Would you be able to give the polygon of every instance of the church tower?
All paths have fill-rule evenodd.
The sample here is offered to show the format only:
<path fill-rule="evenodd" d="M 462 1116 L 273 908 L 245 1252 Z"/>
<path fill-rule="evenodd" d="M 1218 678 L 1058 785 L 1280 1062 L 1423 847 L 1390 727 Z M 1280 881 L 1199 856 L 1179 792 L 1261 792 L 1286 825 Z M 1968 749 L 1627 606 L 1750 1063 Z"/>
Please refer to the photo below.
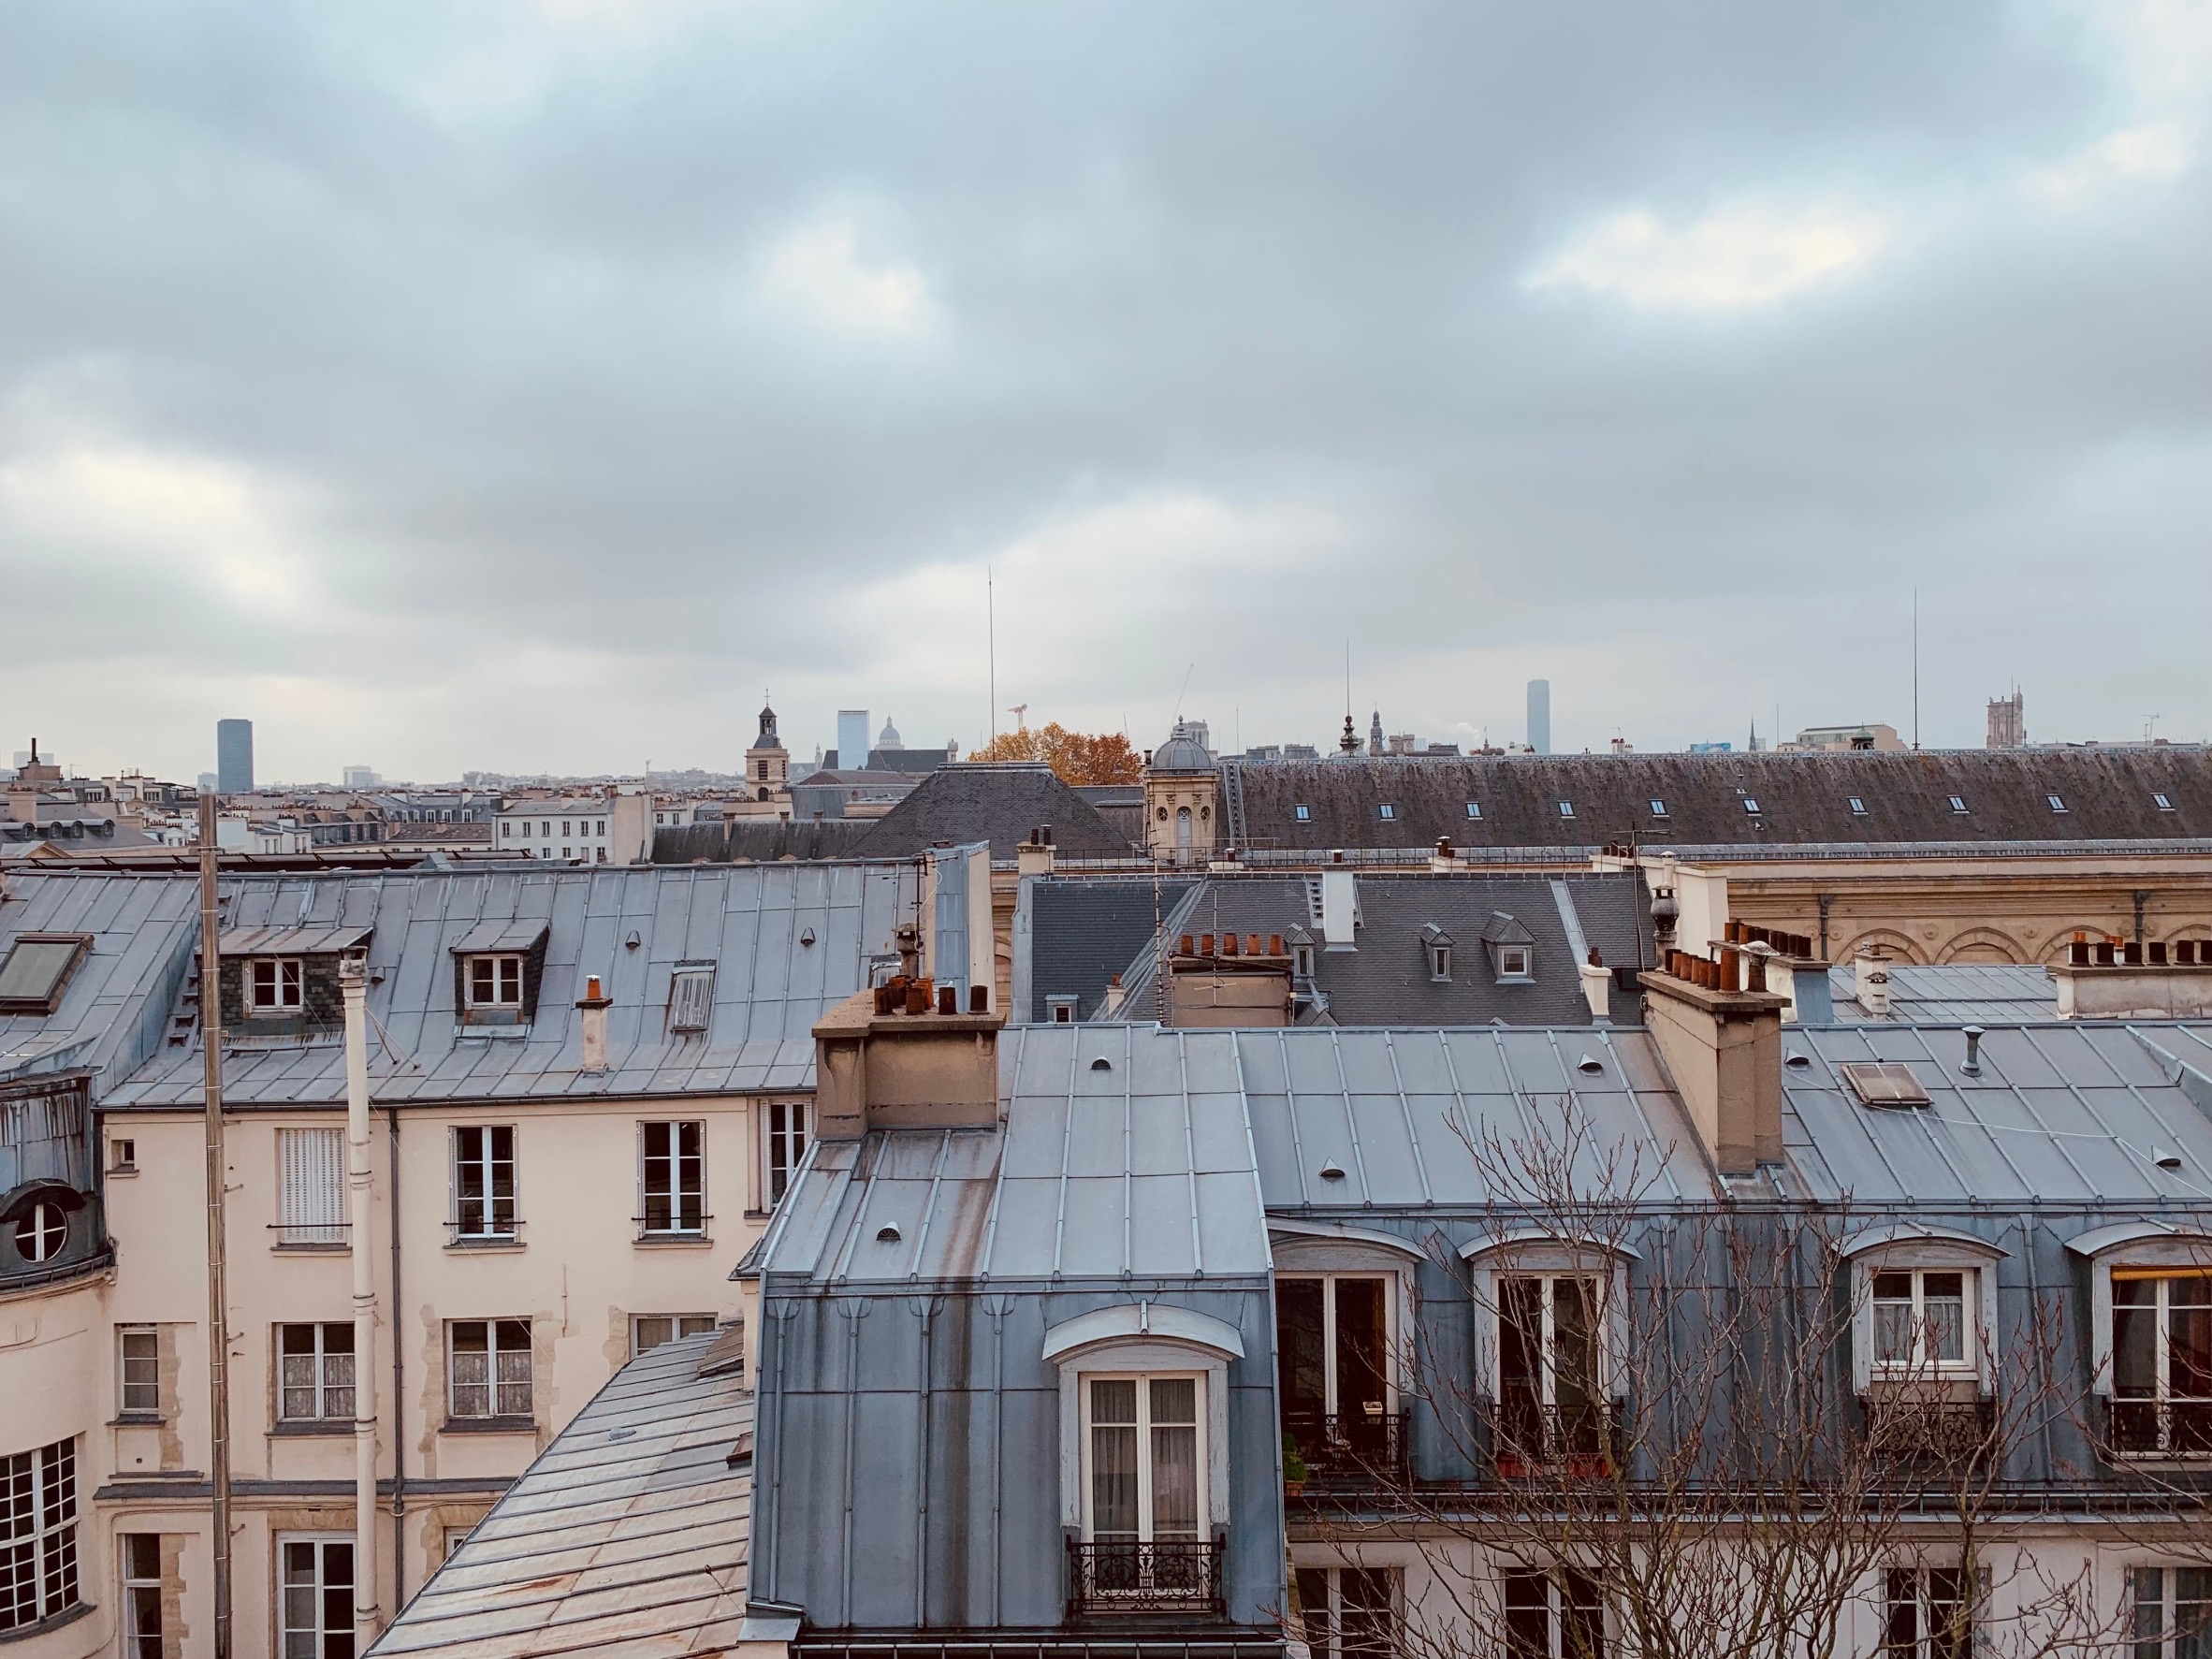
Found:
<path fill-rule="evenodd" d="M 778 734 L 776 714 L 772 706 L 764 706 L 759 714 L 759 735 L 746 753 L 747 791 L 757 800 L 767 801 L 787 792 L 790 756 Z"/>

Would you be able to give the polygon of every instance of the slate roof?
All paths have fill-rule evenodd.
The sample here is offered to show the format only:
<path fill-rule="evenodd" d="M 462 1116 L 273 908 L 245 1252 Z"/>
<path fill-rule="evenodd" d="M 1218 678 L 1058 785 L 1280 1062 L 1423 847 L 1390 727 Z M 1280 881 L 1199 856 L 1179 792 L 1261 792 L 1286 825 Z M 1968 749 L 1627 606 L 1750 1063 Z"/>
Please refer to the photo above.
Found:
<path fill-rule="evenodd" d="M 37 874 L 10 872 L 0 888 L 0 959 L 4 959 L 18 935 L 28 933 L 91 934 L 92 944 L 66 984 L 54 1015 L 0 1015 L 0 1083 L 36 1074 L 85 1069 L 96 1072 L 95 1099 L 156 1049 L 196 945 L 198 916 L 196 884 L 188 880 L 124 874 Z"/>
<path fill-rule="evenodd" d="M 1180 901 L 1199 884 L 1188 879 L 1159 880 L 1157 890 L 1152 880 L 1055 878 L 1034 880 L 1028 886 L 1030 1004 L 1026 1016 L 1036 1023 L 1048 1019 L 1047 998 L 1059 994 L 1078 997 L 1077 1020 L 1097 1016 L 1113 974 L 1126 972 L 1134 959 L 1149 953 L 1157 918 L 1171 916 Z"/>
<path fill-rule="evenodd" d="M 1314 981 L 1326 1020 L 1338 1026 L 1509 1025 L 1588 1025 L 1592 1017 L 1576 968 L 1594 946 L 1609 968 L 1634 970 L 1639 963 L 1639 940 L 1648 937 L 1648 898 L 1640 878 L 1620 874 L 1536 875 L 1361 872 L 1354 879 L 1359 922 L 1354 953 L 1316 951 Z M 1183 933 L 1283 934 L 1303 925 L 1318 939 L 1308 879 L 1301 877 L 1210 876 L 1170 924 L 1171 944 Z M 1533 939 L 1533 982 L 1500 983 L 1481 940 L 1497 936 L 1499 912 L 1512 917 Z M 1156 958 L 1147 937 L 1124 965 L 1125 1008 L 1150 1011 Z M 1450 982 L 1433 981 L 1421 929 L 1433 923 L 1453 939 Z M 1616 1021 L 1636 1019 L 1635 993 L 1615 990 Z M 1033 954 L 1048 948 L 1041 919 L 1031 939 Z"/>
<path fill-rule="evenodd" d="M 2132 749 L 1468 757 L 1457 759 L 1357 759 L 1242 767 L 1242 844 L 1261 849 L 1400 849 L 1432 845 L 1441 836 L 1472 851 L 1503 846 L 1592 847 L 1633 837 L 1646 846 L 2125 841 L 2212 838 L 2212 754 L 2195 746 Z M 1965 814 L 1951 809 L 1953 793 L 1968 803 Z M 1654 816 L 1652 801 L 1665 801 L 1666 816 Z M 2067 809 L 2054 811 L 2047 797 L 2056 793 Z M 2157 793 L 2165 793 L 2174 809 L 2158 808 Z"/>
<path fill-rule="evenodd" d="M 718 1333 L 662 1343 L 624 1366 L 529 1466 L 369 1650 L 370 1654 L 508 1659 L 587 1652 L 615 1659 L 668 1659 L 735 1652 L 745 1623 L 752 1485 L 752 1397 L 741 1374 L 700 1375 Z"/>
<path fill-rule="evenodd" d="M 380 1034 L 370 1059 L 371 1097 L 381 1102 L 599 1096 L 717 1094 L 810 1086 L 813 1062 L 812 1026 L 829 1008 L 867 982 L 869 959 L 893 950 L 896 925 L 915 916 L 920 872 L 906 865 L 782 864 L 689 868 L 606 866 L 226 878 L 226 927 L 371 927 L 369 1006 Z M 453 951 L 466 941 L 532 941 L 543 929 L 549 936 L 535 1020 L 526 1028 L 461 1027 L 455 1020 Z M 331 1035 L 231 1047 L 225 1058 L 225 1099 L 232 1107 L 343 1099 L 342 1050 Z M 202 1062 L 197 1038 L 168 1046 L 112 1095 L 116 1103 L 198 1108 Z M 673 969 L 682 961 L 716 964 L 708 1030 L 682 1035 L 665 1030 Z M 594 972 L 609 996 L 609 1070 L 582 1072 L 576 999 Z"/>
<path fill-rule="evenodd" d="M 1131 846 L 1078 793 L 1043 765 L 953 765 L 930 772 L 915 789 L 863 834 L 854 851 L 868 858 L 911 856 L 939 843 L 963 844 L 989 840 L 994 860 L 1011 862 L 1036 826 L 1051 825 L 1057 851 L 1073 856 L 1128 856 Z"/>
<path fill-rule="evenodd" d="M 2017 1023 L 2058 1019 L 2056 989 L 2045 968 L 2037 965 L 1970 964 L 1918 966 L 1893 964 L 1889 967 L 1890 1011 L 1885 1023 Z M 1854 971 L 1848 964 L 1830 968 L 1829 977 L 1836 1023 L 1854 1024 L 1875 1018 L 1857 1003 Z"/>

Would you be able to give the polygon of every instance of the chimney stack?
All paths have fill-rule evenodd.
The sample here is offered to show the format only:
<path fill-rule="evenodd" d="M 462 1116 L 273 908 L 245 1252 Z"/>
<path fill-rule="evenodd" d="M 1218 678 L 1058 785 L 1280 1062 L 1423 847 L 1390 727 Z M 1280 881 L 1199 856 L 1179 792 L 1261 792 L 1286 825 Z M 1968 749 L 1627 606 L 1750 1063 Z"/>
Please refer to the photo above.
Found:
<path fill-rule="evenodd" d="M 1854 960 L 1855 997 L 1870 1017 L 1886 1019 L 1890 1011 L 1891 993 L 1888 957 L 1879 945 L 1869 944 L 1861 947 Z"/>
<path fill-rule="evenodd" d="M 1721 964 L 1678 951 L 1670 953 L 1668 969 L 1640 973 L 1649 1028 L 1708 1151 L 1723 1175 L 1748 1175 L 1761 1164 L 1782 1161 L 1782 1011 L 1787 999 L 1771 992 L 1723 989 L 1729 977 Z M 1738 953 L 1723 953 L 1731 963 Z"/>
<path fill-rule="evenodd" d="M 604 994 L 600 976 L 588 976 L 585 996 L 577 1001 L 581 1044 L 580 1069 L 587 1072 L 603 1072 L 608 1070 L 608 1013 L 612 999 Z"/>
<path fill-rule="evenodd" d="M 1612 975 L 1603 965 L 1600 952 L 1594 948 L 1589 950 L 1587 961 L 1579 967 L 1581 988 L 1591 1011 L 1593 1022 L 1603 1023 L 1609 1019 L 1609 996 Z"/>

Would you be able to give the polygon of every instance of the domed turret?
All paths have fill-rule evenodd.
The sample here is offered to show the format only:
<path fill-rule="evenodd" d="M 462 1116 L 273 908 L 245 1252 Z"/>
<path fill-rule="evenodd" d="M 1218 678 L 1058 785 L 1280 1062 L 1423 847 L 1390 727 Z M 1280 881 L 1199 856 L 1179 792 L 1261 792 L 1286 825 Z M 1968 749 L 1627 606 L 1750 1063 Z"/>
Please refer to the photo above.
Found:
<path fill-rule="evenodd" d="M 1152 753 L 1150 767 L 1156 771 L 1191 771 L 1211 769 L 1215 763 L 1206 749 L 1192 734 L 1186 721 L 1179 720 L 1173 725 L 1169 739 Z"/>
<path fill-rule="evenodd" d="M 876 747 L 880 749 L 889 750 L 903 749 L 903 739 L 888 715 L 878 738 Z"/>

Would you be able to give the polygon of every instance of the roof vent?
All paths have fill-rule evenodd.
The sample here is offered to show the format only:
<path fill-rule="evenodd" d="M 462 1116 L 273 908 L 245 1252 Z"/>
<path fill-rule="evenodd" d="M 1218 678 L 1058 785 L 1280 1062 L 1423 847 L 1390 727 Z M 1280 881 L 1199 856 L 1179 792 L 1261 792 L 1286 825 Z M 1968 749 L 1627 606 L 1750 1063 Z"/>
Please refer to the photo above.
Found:
<path fill-rule="evenodd" d="M 1602 1062 L 1593 1055 L 1586 1053 L 1582 1055 L 1578 1063 L 1578 1070 L 1581 1072 L 1588 1074 L 1601 1073 L 1604 1069 Z"/>
<path fill-rule="evenodd" d="M 1865 1107 L 1883 1109 L 1929 1106 L 1931 1098 L 1907 1065 L 1898 1062 L 1855 1062 L 1842 1064 L 1839 1070 Z"/>
<path fill-rule="evenodd" d="M 895 1244 L 900 1242 L 901 1234 L 898 1228 L 892 1224 L 885 1224 L 877 1232 L 876 1241 L 880 1243 Z"/>
<path fill-rule="evenodd" d="M 1110 1060 L 1103 1056 L 1099 1056 L 1091 1062 L 1090 1070 L 1094 1071 L 1111 1071 L 1113 1068 Z"/>
<path fill-rule="evenodd" d="M 1327 1181 L 1343 1181 L 1346 1177 L 1346 1172 L 1341 1166 L 1332 1161 L 1324 1164 L 1318 1171 L 1320 1179 Z"/>
<path fill-rule="evenodd" d="M 1811 1063 L 1809 1056 L 1800 1052 L 1791 1051 L 1785 1057 L 1784 1065 L 1792 1068 L 1808 1069 Z"/>
<path fill-rule="evenodd" d="M 633 1427 L 618 1426 L 609 1430 L 607 1435 L 610 1441 L 625 1441 L 634 1436 L 636 1431 Z"/>
<path fill-rule="evenodd" d="M 2155 1167 L 2166 1171 L 2178 1171 L 2182 1166 L 2182 1159 L 2178 1154 L 2155 1146 L 2150 1149 L 2150 1157 Z"/>
<path fill-rule="evenodd" d="M 810 947 L 816 943 L 816 935 L 814 930 L 809 926 L 803 929 L 799 941 L 803 947 Z"/>

